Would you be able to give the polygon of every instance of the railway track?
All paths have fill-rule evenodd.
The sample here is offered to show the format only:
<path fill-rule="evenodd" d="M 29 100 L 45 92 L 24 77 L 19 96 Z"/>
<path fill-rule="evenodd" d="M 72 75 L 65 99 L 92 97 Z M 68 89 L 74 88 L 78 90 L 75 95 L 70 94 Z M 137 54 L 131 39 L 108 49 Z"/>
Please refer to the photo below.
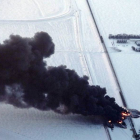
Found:
<path fill-rule="evenodd" d="M 104 42 L 103 38 L 98 27 L 94 14 L 91 8 L 90 4 L 88 0 L 86 0 L 87 4 L 89 8 L 89 10 L 91 14 L 92 18 L 98 33 L 98 35 L 102 44 L 103 48 L 106 53 L 107 58 L 109 63 L 114 76 L 116 82 L 119 89 L 119 93 L 121 97 L 124 107 L 128 108 L 127 107 L 127 104 L 123 95 L 123 93 L 119 82 L 114 68 L 111 61 L 107 48 L 105 43 Z M 133 132 L 133 137 L 136 139 L 137 140 L 140 138 L 134 137 L 135 136 L 137 136 L 138 135 L 135 128 L 133 121 L 131 118 L 128 118 L 131 128 L 131 129 Z M 104 127 L 106 132 L 109 140 L 111 140 L 111 137 L 108 129 L 105 125 Z"/>

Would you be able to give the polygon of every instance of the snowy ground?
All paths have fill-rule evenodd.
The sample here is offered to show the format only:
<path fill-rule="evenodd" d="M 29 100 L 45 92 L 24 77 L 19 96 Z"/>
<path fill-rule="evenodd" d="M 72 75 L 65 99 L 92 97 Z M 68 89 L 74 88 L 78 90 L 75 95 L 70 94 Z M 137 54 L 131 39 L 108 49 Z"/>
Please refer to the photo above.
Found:
<path fill-rule="evenodd" d="M 115 44 L 115 47 L 108 38 L 109 34 L 124 34 L 122 33 L 130 34 L 134 34 L 139 35 L 140 33 L 140 19 L 140 14 L 138 14 L 140 10 L 138 5 L 140 5 L 140 1 L 138 0 L 128 0 L 130 1 L 122 0 L 117 1 L 113 0 L 109 0 L 105 1 L 105 0 L 100 1 L 94 0 L 89 0 L 90 3 L 92 7 L 92 10 L 94 14 L 100 31 L 104 39 L 106 45 L 113 65 L 120 84 L 127 104 L 128 108 L 134 108 L 140 110 L 140 104 L 139 100 L 140 96 L 139 97 L 140 87 L 139 85 L 140 81 L 140 68 L 139 64 L 140 60 L 140 55 L 139 53 L 132 50 L 131 48 L 133 44 L 132 42 L 126 45 Z M 138 120 L 134 120 L 137 131 L 140 129 L 140 119 L 136 119 Z M 116 51 L 115 52 L 114 47 L 118 50 L 118 49 L 122 51 Z"/>
<path fill-rule="evenodd" d="M 46 59 L 48 65 L 57 66 L 62 64 L 71 69 L 75 69 L 80 76 L 87 75 L 90 77 L 89 82 L 92 84 L 100 85 L 107 88 L 108 94 L 116 98 L 116 102 L 120 105 L 123 105 L 119 93 L 119 89 L 116 83 L 114 76 L 103 47 L 90 14 L 86 0 L 62 0 L 41 1 L 33 0 L 23 0 L 20 2 L 16 0 L 4 0 L 0 6 L 0 42 L 8 38 L 10 34 L 18 34 L 22 36 L 32 37 L 37 31 L 47 31 L 52 37 L 56 47 L 55 54 L 48 59 Z M 70 140 L 78 140 L 76 139 L 84 140 L 88 138 L 90 140 L 94 139 L 99 140 L 109 140 L 106 130 L 102 124 L 98 122 L 95 126 L 95 121 L 91 118 L 87 118 L 75 115 L 63 116 L 50 112 L 43 112 L 33 109 L 25 109 L 23 110 L 14 108 L 9 105 L 2 104 L 0 107 L 1 112 L 0 123 L 1 128 L 0 133 L 2 139 L 11 140 L 11 136 L 14 139 L 39 140 L 50 139 L 61 140 L 65 139 Z M 125 63 L 125 59 L 133 55 L 127 54 L 123 60 L 123 52 L 119 53 L 114 52 L 111 48 L 111 43 L 107 39 L 110 33 L 114 34 L 119 33 L 114 28 L 119 24 L 115 24 L 112 31 L 109 27 L 107 18 L 112 18 L 104 16 L 103 9 L 99 10 L 101 5 L 102 9 L 105 2 L 105 6 L 111 0 L 105 1 L 103 0 L 99 2 L 95 0 L 92 4 L 95 4 L 96 15 L 101 14 L 98 19 L 99 24 L 102 28 L 104 37 L 108 43 L 108 48 L 110 52 L 110 55 L 125 96 L 128 101 L 127 91 L 132 91 L 136 93 L 140 91 L 139 86 L 132 90 L 131 86 L 134 81 L 138 85 L 138 75 L 135 80 L 131 79 L 132 81 L 128 80 L 128 76 L 132 74 L 131 72 L 138 72 L 140 68 L 135 71 L 135 67 L 131 70 L 129 67 L 129 72 L 124 71 L 124 63 L 126 69 L 130 62 L 131 62 L 133 66 L 138 65 L 138 60 L 134 64 L 133 61 L 134 57 L 130 57 L 133 59 L 127 64 Z M 115 128 L 114 131 L 109 130 L 112 140 L 116 140 L 120 139 L 127 140 L 132 138 L 132 133 L 128 122 L 128 129 Z M 133 53 L 136 60 L 140 59 L 139 54 Z M 101 20 L 102 15 L 106 22 Z M 118 6 L 121 1 L 116 1 Z M 120 80 L 122 75 L 124 76 L 123 80 Z M 129 104 L 131 108 L 137 108 L 132 106 Z M 115 5 L 115 1 L 112 0 L 113 4 Z M 127 80 L 127 85 L 124 80 L 125 79 Z M 128 4 L 132 4 L 130 0 Z M 126 31 L 122 29 L 122 33 Z M 119 73 L 124 73 L 120 75 Z M 129 84 L 129 89 L 127 89 Z M 111 9 L 109 8 L 105 10 Z M 109 16 L 110 10 L 108 14 Z M 104 30 L 106 30 L 106 34 Z"/>

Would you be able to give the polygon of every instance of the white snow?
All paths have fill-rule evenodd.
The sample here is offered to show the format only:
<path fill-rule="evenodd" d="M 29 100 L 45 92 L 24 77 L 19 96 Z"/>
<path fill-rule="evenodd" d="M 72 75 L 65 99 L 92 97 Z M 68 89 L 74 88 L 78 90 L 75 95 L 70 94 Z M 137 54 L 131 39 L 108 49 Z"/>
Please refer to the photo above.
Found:
<path fill-rule="evenodd" d="M 55 17 L 63 15 L 67 13 L 70 9 L 70 0 L 51 0 L 52 1 L 44 0 L 24 0 L 21 1 L 17 0 L 2 0 L 0 6 L 0 20 L 30 20 L 46 18 Z"/>
<path fill-rule="evenodd" d="M 140 19 L 140 14 L 138 14 L 140 11 L 139 7 L 140 1 L 138 0 L 117 0 L 119 1 L 113 0 L 104 0 L 100 1 L 94 0 L 89 0 L 90 3 L 92 7 L 92 10 L 95 16 L 100 31 L 103 37 L 109 53 L 112 63 L 116 73 L 123 92 L 126 101 L 128 106 L 128 108 L 136 109 L 140 110 L 139 98 L 140 86 L 139 87 L 140 79 L 140 68 L 139 64 L 140 60 L 140 55 L 138 52 L 134 52 L 131 48 L 134 43 L 130 42 L 129 44 L 125 45 L 115 44 L 115 46 L 112 45 L 110 40 L 108 38 L 109 34 L 120 34 L 124 33 L 129 34 L 134 34 L 139 35 L 140 33 L 140 23 L 139 25 Z M 135 126 L 137 129 L 137 133 L 140 128 L 139 123 L 140 125 L 140 119 L 139 119 L 132 120 L 135 122 Z M 112 50 L 114 46 L 117 49 L 121 50 L 120 52 Z"/>
<path fill-rule="evenodd" d="M 55 44 L 55 54 L 48 59 L 46 59 L 48 65 L 57 66 L 62 64 L 67 66 L 68 68 L 73 69 L 81 76 L 88 75 L 90 84 L 96 84 L 106 88 L 109 95 L 116 98 L 116 102 L 120 105 L 123 105 L 119 94 L 119 90 L 105 52 L 102 45 L 87 5 L 86 0 L 53 0 L 49 1 L 39 0 L 41 1 L 33 0 L 25 0 L 21 1 L 13 0 L 5 0 L 1 1 L 0 10 L 0 42 L 8 38 L 10 34 L 18 34 L 25 37 L 32 37 L 37 31 L 47 31 L 51 36 Z M 73 115 L 63 116 L 50 111 L 46 112 L 42 112 L 35 109 L 15 109 L 9 105 L 1 104 L 0 107 L 1 112 L 0 123 L 2 130 L 0 128 L 0 134 L 2 139 L 11 140 L 11 137 L 16 140 L 21 138 L 29 140 L 39 140 L 50 139 L 61 140 L 65 139 L 70 140 L 76 140 L 78 139 L 83 140 L 88 139 L 105 140 L 109 139 L 103 125 L 100 123 L 95 124 L 92 118 L 88 117 L 89 118 L 77 115 Z M 116 28 L 120 28 L 116 22 L 110 25 L 108 18 L 110 19 L 115 16 L 111 15 L 110 14 L 112 6 L 109 5 L 111 0 L 105 1 L 106 0 L 98 1 L 92 1 L 95 9 L 97 11 L 96 16 L 100 15 L 98 19 L 98 24 L 102 27 L 103 36 L 106 40 L 105 40 L 109 47 L 111 47 L 110 43 L 107 39 L 110 33 L 115 34 L 120 33 Z M 121 139 L 126 140 L 131 139 L 132 135 L 128 121 L 128 129 L 116 128 L 113 131 L 109 130 L 112 140 L 116 140 Z M 111 55 L 116 72 L 121 73 L 123 70 L 123 66 L 119 69 L 116 63 L 117 57 L 115 60 L 115 54 L 119 54 L 111 51 Z M 115 5 L 127 1 L 125 0 L 116 1 L 112 0 L 112 2 Z M 126 6 L 133 5 L 133 8 L 138 7 L 133 4 L 131 0 L 130 0 Z M 122 84 L 123 82 L 121 83 L 124 93 L 127 86 Z M 126 31 L 126 27 L 121 27 L 122 33 Z M 139 29 L 135 26 L 134 33 Z M 116 8 L 116 15 L 114 20 L 118 18 Z M 120 20 L 119 22 L 126 24 L 128 22 L 123 22 Z M 104 8 L 108 4 L 110 8 Z M 126 80 L 131 84 L 133 81 Z M 122 78 L 118 75 L 119 81 Z M 134 0 L 138 5 L 138 0 Z M 138 14 L 134 14 L 138 19 Z M 126 72 L 122 75 L 127 79 L 125 76 Z M 121 17 L 125 18 L 124 13 Z M 122 65 L 126 62 L 121 61 Z M 105 24 L 104 22 L 101 18 L 105 19 Z M 107 15 L 103 14 L 107 11 Z M 139 91 L 138 86 L 136 91 Z M 128 63 L 126 67 L 130 64 Z M 131 73 L 131 71 L 127 74 Z"/>
<path fill-rule="evenodd" d="M 53 112 L 49 111 L 44 112 L 33 109 L 14 109 L 12 106 L 8 105 L 1 105 L 1 109 L 0 126 L 1 126 L 0 133 L 2 138 L 5 139 L 8 133 L 8 136 L 12 135 L 16 138 L 18 138 L 17 135 L 25 137 L 25 140 L 26 140 L 26 138 L 30 140 L 42 140 L 46 139 L 57 140 L 61 140 L 65 139 L 69 140 L 74 139 L 74 140 L 78 139 L 85 140 L 88 135 L 88 139 L 93 139 L 94 136 L 100 140 L 103 140 L 100 136 L 101 132 L 104 137 L 105 140 L 107 140 L 106 134 L 101 124 L 95 125 L 93 125 L 93 121 L 91 117 L 87 118 L 79 115 L 60 115 Z M 8 138 L 5 140 L 10 140 L 12 139 Z"/>

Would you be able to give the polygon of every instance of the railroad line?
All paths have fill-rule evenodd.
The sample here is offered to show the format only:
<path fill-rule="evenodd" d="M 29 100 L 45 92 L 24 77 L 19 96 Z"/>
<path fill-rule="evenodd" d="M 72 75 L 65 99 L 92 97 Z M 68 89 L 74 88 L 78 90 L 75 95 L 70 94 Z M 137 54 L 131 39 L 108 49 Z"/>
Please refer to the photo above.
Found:
<path fill-rule="evenodd" d="M 115 70 L 111 61 L 111 59 L 108 52 L 106 45 L 104 42 L 103 38 L 101 34 L 98 26 L 93 12 L 91 8 L 90 4 L 88 0 L 86 0 L 87 2 L 87 6 L 88 4 L 89 10 L 90 12 L 94 23 L 98 33 L 98 35 L 102 44 L 103 48 L 106 53 L 107 58 L 109 63 L 114 76 L 116 82 L 119 89 L 119 93 L 122 100 L 124 106 L 127 108 L 127 104 L 123 95 L 123 93 L 119 82 L 116 74 Z M 135 129 L 133 121 L 130 117 L 128 120 L 129 120 L 131 128 L 133 132 L 133 135 L 137 135 L 136 129 Z M 105 125 L 104 127 L 106 132 L 108 136 L 108 139 L 111 140 L 111 136 L 110 135 L 107 127 Z M 138 140 L 137 138 L 134 139 Z"/>

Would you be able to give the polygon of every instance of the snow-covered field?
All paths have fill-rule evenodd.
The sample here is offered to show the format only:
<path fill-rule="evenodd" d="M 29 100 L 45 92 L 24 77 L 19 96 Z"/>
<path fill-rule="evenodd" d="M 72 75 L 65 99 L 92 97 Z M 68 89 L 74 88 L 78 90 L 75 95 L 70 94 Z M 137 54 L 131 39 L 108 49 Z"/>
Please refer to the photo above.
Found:
<path fill-rule="evenodd" d="M 55 44 L 55 54 L 48 59 L 46 59 L 48 65 L 57 66 L 62 64 L 67 66 L 68 68 L 73 69 L 81 76 L 86 75 L 90 76 L 89 83 L 99 85 L 106 88 L 109 95 L 115 97 L 118 104 L 123 105 L 119 93 L 119 89 L 117 85 L 111 68 L 106 55 L 90 13 L 86 0 L 53 0 L 49 1 L 39 0 L 24 0 L 20 1 L 14 0 L 6 0 L 1 2 L 0 9 L 0 42 L 8 38 L 10 34 L 18 34 L 25 37 L 32 37 L 37 31 L 47 31 L 51 36 Z M 88 138 L 90 140 L 94 139 L 99 140 L 109 140 L 109 138 L 104 127 L 101 123 L 93 124 L 95 123 L 93 119 L 89 117 L 88 118 L 76 115 L 71 115 L 65 116 L 59 115 L 50 111 L 48 112 L 43 112 L 33 109 L 15 109 L 9 105 L 1 104 L 0 107 L 1 112 L 0 123 L 0 140 L 22 139 L 31 140 L 39 140 L 50 139 L 61 140 L 65 139 L 70 140 L 78 140 L 76 139 L 84 140 Z M 136 106 L 132 104 L 138 98 L 132 98 L 132 96 L 140 91 L 138 84 L 139 76 L 135 75 L 135 80 L 132 73 L 139 72 L 140 68 L 138 66 L 139 54 L 133 53 L 133 56 L 122 52 L 121 53 L 117 53 L 111 50 L 111 43 L 107 40 L 109 33 L 115 34 L 120 33 L 117 29 L 123 29 L 121 33 L 132 33 L 129 29 L 130 26 L 124 28 L 115 22 L 113 26 L 109 25 L 111 18 L 115 17 L 114 21 L 119 17 L 110 15 L 112 5 L 107 2 L 111 2 L 111 0 L 94 1 L 90 0 L 93 7 L 96 12 L 95 14 L 99 25 L 103 33 L 103 37 L 107 44 L 110 55 L 120 83 L 129 107 L 136 108 L 139 104 Z M 120 139 L 127 140 L 132 138 L 132 133 L 130 130 L 129 121 L 128 123 L 128 129 L 115 128 L 113 131 L 109 130 L 112 140 L 116 140 Z M 126 6 L 132 7 L 139 11 L 138 6 L 135 7 L 131 0 L 130 0 Z M 112 0 L 112 4 L 120 6 L 119 3 L 127 1 L 125 0 L 120 0 L 116 2 Z M 138 33 L 138 27 L 135 26 L 134 30 L 132 29 L 133 33 Z M 134 83 L 138 86 L 134 89 L 131 88 Z M 105 5 L 106 7 L 108 3 L 109 9 L 102 7 Z M 118 14 L 118 9 L 116 9 L 114 14 Z M 125 24 L 125 27 L 128 23 L 126 22 L 119 21 Z M 105 17 L 103 13 L 109 12 Z M 135 0 L 136 6 L 139 0 Z M 128 97 L 127 92 L 132 93 Z M 128 57 L 133 59 L 127 61 Z M 132 69 L 131 71 L 130 63 L 132 63 Z M 124 13 L 122 16 L 126 20 Z M 130 13 L 127 13 L 131 19 Z M 128 73 L 125 71 L 128 67 Z M 134 26 L 136 23 L 130 24 Z M 137 68 L 133 67 L 137 64 Z M 132 62 L 137 59 L 137 62 Z M 138 18 L 136 13 L 136 18 Z"/>
<path fill-rule="evenodd" d="M 129 43 L 128 45 L 123 45 L 117 44 L 116 43 L 114 47 L 111 42 L 108 38 L 109 34 L 124 34 L 122 33 L 139 35 L 140 33 L 140 14 L 138 14 L 140 10 L 138 5 L 140 5 L 140 1 L 138 0 L 128 0 L 130 1 L 123 0 L 119 0 L 117 1 L 113 0 L 109 0 L 105 1 L 105 0 L 100 1 L 94 0 L 89 0 L 90 3 L 98 25 L 100 31 L 104 39 L 106 45 L 113 65 L 120 84 L 127 104 L 128 108 L 134 108 L 140 110 L 140 101 L 139 103 L 140 95 L 139 96 L 140 89 L 140 85 L 139 87 L 140 79 L 140 68 L 139 64 L 140 60 L 140 56 L 139 52 L 134 52 L 131 48 L 133 44 Z M 138 120 L 134 120 L 137 131 L 140 129 L 140 119 L 136 119 Z M 121 50 L 120 52 L 116 51 L 114 51 L 113 47 L 117 48 L 117 49 Z"/>
<path fill-rule="evenodd" d="M 70 9 L 70 0 L 58 0 L 60 1 L 54 0 L 49 1 L 39 0 L 22 0 L 19 4 L 19 1 L 17 0 L 5 0 L 7 1 L 2 1 L 0 7 L 0 20 L 34 20 L 48 18 L 57 17 L 66 14 Z"/>

